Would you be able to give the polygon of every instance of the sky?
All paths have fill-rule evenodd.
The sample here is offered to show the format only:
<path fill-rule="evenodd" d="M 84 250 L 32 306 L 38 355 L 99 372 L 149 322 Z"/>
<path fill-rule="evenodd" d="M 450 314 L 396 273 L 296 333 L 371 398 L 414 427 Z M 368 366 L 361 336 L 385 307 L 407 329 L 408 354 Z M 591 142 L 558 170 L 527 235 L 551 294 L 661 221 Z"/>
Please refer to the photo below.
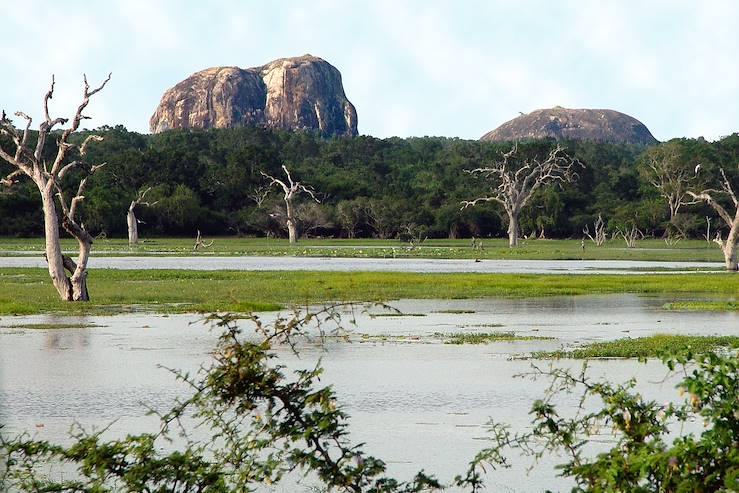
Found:
<path fill-rule="evenodd" d="M 573 108 L 606 108 L 624 112 L 642 121 L 658 140 L 702 136 L 711 141 L 739 130 L 739 1 L 594 0 L 486 0 L 248 1 L 64 0 L 1 0 L 3 43 L 0 53 L 0 107 L 10 114 L 21 109 L 38 120 L 52 73 L 58 84 L 51 108 L 53 116 L 71 116 L 81 97 L 83 72 L 94 85 L 112 71 L 111 83 L 90 103 L 86 128 L 121 124 L 132 130 L 148 133 L 148 122 L 164 91 L 198 70 L 215 66 L 256 67 L 274 59 L 311 53 L 328 61 L 341 71 L 346 95 L 357 108 L 360 133 L 379 137 L 432 135 L 475 139 L 521 113 L 558 105 Z"/>

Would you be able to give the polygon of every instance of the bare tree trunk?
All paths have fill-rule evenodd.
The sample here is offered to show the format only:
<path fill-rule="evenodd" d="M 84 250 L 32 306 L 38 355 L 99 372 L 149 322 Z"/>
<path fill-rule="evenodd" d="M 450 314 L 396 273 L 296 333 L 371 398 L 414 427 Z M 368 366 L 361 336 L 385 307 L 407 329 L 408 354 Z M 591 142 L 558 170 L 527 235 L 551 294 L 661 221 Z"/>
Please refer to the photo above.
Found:
<path fill-rule="evenodd" d="M 133 246 L 138 244 L 139 240 L 137 220 L 134 210 L 136 203 L 132 202 L 128 210 L 127 215 L 128 237 L 129 246 Z"/>
<path fill-rule="evenodd" d="M 726 270 L 731 271 L 735 271 L 739 270 L 739 265 L 737 261 L 737 255 L 736 242 L 732 243 L 727 243 L 724 249 L 723 248 L 724 253 Z"/>
<path fill-rule="evenodd" d="M 289 239 L 289 243 L 293 244 L 297 243 L 297 237 L 298 239 L 297 231 L 297 227 L 294 216 L 292 201 L 286 198 L 285 200 L 286 208 L 287 220 L 286 220 L 288 231 Z"/>
<path fill-rule="evenodd" d="M 509 222 L 508 226 L 509 246 L 512 248 L 518 246 L 519 232 L 519 228 L 518 215 L 512 212 L 509 212 L 508 215 Z"/>
<path fill-rule="evenodd" d="M 148 192 L 151 191 L 152 187 L 147 187 L 149 188 L 139 190 L 135 199 L 130 204 L 127 213 L 127 226 L 128 230 L 129 246 L 137 245 L 139 241 L 138 226 L 138 221 L 135 214 L 135 208 L 140 205 L 153 206 L 159 202 L 157 201 L 150 203 L 144 199 Z"/>
<path fill-rule="evenodd" d="M 722 250 L 724 254 L 726 270 L 731 271 L 735 271 L 739 270 L 739 266 L 737 260 L 737 243 L 739 239 L 739 210 L 738 210 L 732 227 L 726 240 L 722 246 Z"/>
<path fill-rule="evenodd" d="M 75 265 L 71 258 L 67 257 L 66 259 L 71 264 L 70 267 L 74 267 L 73 273 L 70 279 L 72 290 L 72 301 L 89 301 L 89 293 L 87 287 L 87 264 L 92 243 L 91 238 L 77 238 L 79 247 L 78 263 Z"/>
<path fill-rule="evenodd" d="M 66 277 L 63 255 L 60 242 L 60 236 L 58 220 L 53 193 L 46 190 L 43 185 L 38 184 L 41 193 L 44 217 L 45 233 L 45 253 L 48 266 L 48 270 L 53 284 L 59 294 L 61 299 L 65 301 L 72 301 L 72 288 L 70 280 Z"/>

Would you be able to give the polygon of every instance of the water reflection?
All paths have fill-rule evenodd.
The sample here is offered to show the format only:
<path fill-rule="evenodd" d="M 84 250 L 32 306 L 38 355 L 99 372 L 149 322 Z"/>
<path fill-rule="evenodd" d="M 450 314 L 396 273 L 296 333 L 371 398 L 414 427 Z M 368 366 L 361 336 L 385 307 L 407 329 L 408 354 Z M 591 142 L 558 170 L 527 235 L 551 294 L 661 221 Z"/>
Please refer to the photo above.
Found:
<path fill-rule="evenodd" d="M 65 350 L 74 349 L 79 350 L 89 346 L 89 339 L 90 335 L 88 330 L 77 330 L 73 331 L 62 329 L 56 329 L 54 330 L 45 330 L 44 349 L 49 350 Z"/>

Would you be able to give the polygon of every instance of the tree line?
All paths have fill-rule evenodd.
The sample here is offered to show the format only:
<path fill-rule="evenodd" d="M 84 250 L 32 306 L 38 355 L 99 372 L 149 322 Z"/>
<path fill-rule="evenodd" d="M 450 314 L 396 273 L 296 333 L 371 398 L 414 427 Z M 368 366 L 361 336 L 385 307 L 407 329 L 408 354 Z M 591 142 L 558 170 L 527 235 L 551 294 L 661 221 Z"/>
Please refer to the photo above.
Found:
<path fill-rule="evenodd" d="M 509 224 L 504 209 L 492 203 L 462 209 L 462 202 L 489 195 L 491 185 L 482 177 L 464 172 L 484 167 L 511 150 L 512 145 L 438 137 L 380 139 L 368 136 L 326 139 L 308 132 L 291 133 L 261 128 L 197 130 L 175 130 L 153 135 L 138 134 L 120 126 L 99 128 L 93 133 L 104 138 L 88 149 L 89 162 L 106 163 L 105 170 L 90 180 L 78 214 L 90 234 L 126 237 L 128 208 L 145 189 L 150 206 L 136 209 L 143 235 L 194 236 L 197 229 L 209 235 L 287 236 L 285 202 L 264 175 L 284 177 L 284 164 L 296 179 L 312 187 L 319 202 L 309 197 L 297 201 L 293 213 L 301 236 L 396 238 L 411 229 L 428 238 L 497 237 L 505 235 Z M 547 140 L 518 143 L 520 152 L 545 156 L 558 146 L 581 164 L 576 181 L 538 189 L 520 215 L 520 234 L 562 238 L 581 238 L 585 225 L 592 225 L 600 214 L 609 232 L 637 227 L 643 234 L 658 237 L 675 232 L 691 238 L 706 234 L 707 219 L 716 216 L 707 205 L 684 205 L 677 216 L 650 176 L 650 163 L 668 158 L 702 184 L 713 184 L 721 182 L 720 169 L 724 169 L 730 181 L 736 180 L 739 157 L 739 133 L 711 142 L 701 139 L 677 139 L 649 148 L 594 142 L 558 142 Z M 25 182 L 0 193 L 0 235 L 33 236 L 44 234 L 43 217 L 32 183 Z M 57 139 L 49 138 L 43 152 L 52 162 Z M 72 137 L 81 142 L 93 132 L 80 132 Z"/>

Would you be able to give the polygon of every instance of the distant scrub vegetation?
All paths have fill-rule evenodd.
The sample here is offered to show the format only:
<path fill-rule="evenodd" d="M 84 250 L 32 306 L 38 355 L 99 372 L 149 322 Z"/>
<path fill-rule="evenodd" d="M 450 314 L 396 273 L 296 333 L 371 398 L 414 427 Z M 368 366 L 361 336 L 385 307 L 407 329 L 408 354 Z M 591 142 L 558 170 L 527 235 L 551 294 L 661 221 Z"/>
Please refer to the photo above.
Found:
<path fill-rule="evenodd" d="M 303 201 L 296 210 L 302 235 L 344 237 L 504 237 L 507 223 L 501 210 L 492 203 L 460 211 L 460 202 L 486 194 L 488 183 L 463 172 L 490 163 L 512 147 L 508 144 L 435 137 L 379 139 L 367 136 L 325 139 L 308 132 L 291 133 L 258 128 L 207 130 L 174 130 L 155 135 L 138 134 L 119 126 L 95 130 L 106 139 L 91 148 L 88 156 L 90 163 L 107 162 L 106 168 L 90 181 L 84 204 L 84 223 L 91 232 L 117 238 L 126 236 L 126 209 L 142 187 L 153 187 L 147 198 L 157 205 L 138 209 L 142 236 L 194 236 L 197 229 L 208 235 L 285 236 L 281 196 L 273 190 L 265 199 L 262 188 L 266 183 L 260 171 L 277 175 L 285 163 L 296 178 L 314 187 L 322 199 L 320 204 Z M 583 228 L 601 214 L 610 231 L 635 224 L 647 235 L 662 236 L 670 220 L 668 206 L 642 172 L 649 149 L 596 142 L 563 142 L 567 152 L 585 165 L 575 183 L 541 189 L 521 215 L 522 234 L 542 233 L 551 238 L 581 237 Z M 739 133 L 714 142 L 697 139 L 677 139 L 667 144 L 678 150 L 685 167 L 701 163 L 701 179 L 713 184 L 718 183 L 720 166 L 736 180 L 739 157 Z M 35 236 L 43 233 L 42 213 L 32 183 L 22 182 L 0 193 L 0 235 Z M 694 238 L 706 232 L 706 217 L 715 215 L 702 204 L 681 209 L 681 230 Z M 527 153 L 545 154 L 556 144 L 552 140 L 521 143 Z M 55 151 L 51 141 L 46 150 L 50 157 Z"/>

